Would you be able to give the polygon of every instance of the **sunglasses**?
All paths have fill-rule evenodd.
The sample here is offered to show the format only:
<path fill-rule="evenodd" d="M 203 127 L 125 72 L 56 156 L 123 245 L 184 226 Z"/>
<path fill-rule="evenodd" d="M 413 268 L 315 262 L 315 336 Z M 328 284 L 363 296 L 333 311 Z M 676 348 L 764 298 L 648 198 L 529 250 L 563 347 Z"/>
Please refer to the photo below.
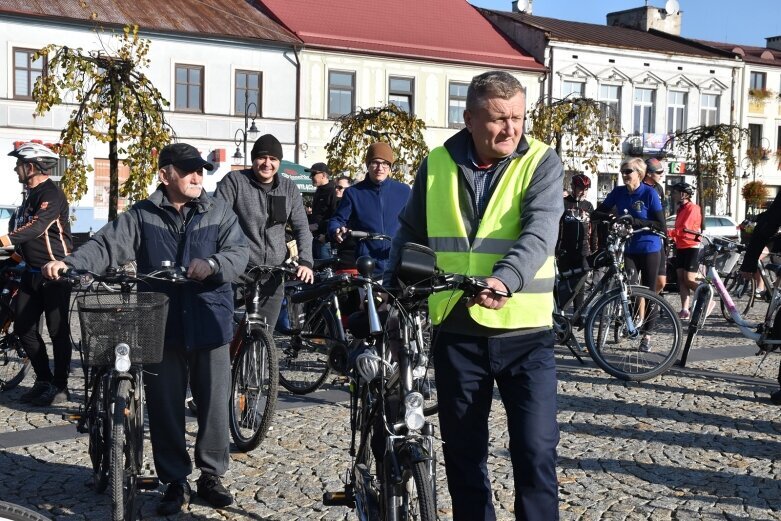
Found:
<path fill-rule="evenodd" d="M 629 175 L 635 172 L 635 170 L 633 169 L 623 169 L 619 172 L 623 175 Z"/>

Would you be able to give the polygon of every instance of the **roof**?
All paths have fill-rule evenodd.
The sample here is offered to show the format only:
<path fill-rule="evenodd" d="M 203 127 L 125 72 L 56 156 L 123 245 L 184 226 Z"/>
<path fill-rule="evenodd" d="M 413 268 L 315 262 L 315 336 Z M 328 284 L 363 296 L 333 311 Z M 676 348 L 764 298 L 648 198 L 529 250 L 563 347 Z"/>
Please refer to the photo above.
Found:
<path fill-rule="evenodd" d="M 136 24 L 143 30 L 150 30 L 168 33 L 195 34 L 224 37 L 246 40 L 261 40 L 291 44 L 301 44 L 295 36 L 265 15 L 245 0 L 89 0 L 85 3 L 78 0 L 1 0 L 0 13 L 32 17 L 121 27 L 130 24 Z"/>
<path fill-rule="evenodd" d="M 747 63 L 757 64 L 781 67 L 781 51 L 762 47 L 739 44 L 698 40 L 701 43 L 708 46 L 737 54 Z"/>
<path fill-rule="evenodd" d="M 545 71 L 544 66 L 506 37 L 465 0 L 388 0 L 376 1 L 354 0 L 255 0 L 270 14 L 304 41 L 307 47 L 417 59 L 472 64 L 522 70 Z"/>
<path fill-rule="evenodd" d="M 523 13 L 481 9 L 484 12 L 508 18 L 548 33 L 549 39 L 563 41 L 607 47 L 622 48 L 671 54 L 701 56 L 716 58 L 731 58 L 731 54 L 718 49 L 710 48 L 695 41 L 654 30 L 645 31 L 623 27 L 603 25 L 563 20 L 552 18 L 536 16 Z"/>

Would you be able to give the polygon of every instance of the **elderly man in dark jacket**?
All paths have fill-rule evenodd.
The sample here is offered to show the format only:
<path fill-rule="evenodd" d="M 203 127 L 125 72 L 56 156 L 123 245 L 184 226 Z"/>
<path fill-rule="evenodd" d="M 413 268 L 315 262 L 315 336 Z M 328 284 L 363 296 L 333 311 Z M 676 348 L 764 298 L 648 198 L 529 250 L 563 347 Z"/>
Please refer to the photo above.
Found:
<path fill-rule="evenodd" d="M 225 203 L 210 198 L 202 189 L 203 169 L 213 170 L 213 165 L 202 159 L 199 152 L 189 144 L 179 143 L 164 147 L 159 156 L 159 185 L 155 192 L 107 225 L 70 257 L 46 264 L 42 270 L 47 278 L 57 278 L 60 269 L 68 267 L 102 273 L 107 268 L 135 260 L 140 273 L 147 273 L 160 268 L 162 261 L 171 261 L 187 268 L 187 277 L 195 282 L 178 285 L 162 283 L 139 287 L 139 291 L 165 292 L 170 298 L 165 337 L 165 349 L 162 363 L 146 365 L 145 379 L 148 401 L 149 423 L 155 467 L 161 481 L 169 485 L 157 509 L 160 515 L 176 514 L 191 497 L 187 478 L 193 469 L 185 440 L 185 398 L 188 380 L 198 408 L 198 433 L 195 445 L 195 462 L 202 472 L 197 484 L 198 495 L 216 508 L 232 504 L 232 495 L 219 481 L 228 469 L 229 459 L 228 409 L 230 389 L 230 361 L 228 345 L 233 335 L 232 324 L 233 303 L 231 281 L 242 273 L 248 261 L 249 250 L 235 214 Z"/>
<path fill-rule="evenodd" d="M 288 252 L 285 234 L 286 223 L 291 225 L 298 254 L 298 278 L 306 282 L 313 282 L 312 238 L 301 194 L 294 182 L 277 174 L 283 154 L 281 143 L 270 133 L 257 138 L 251 152 L 252 168 L 228 173 L 218 184 L 214 196 L 229 205 L 238 216 L 240 225 L 250 243 L 250 262 L 257 265 L 278 265 L 285 261 Z M 264 280 L 262 289 L 263 305 L 262 311 L 268 324 L 276 324 L 282 302 L 284 287 L 281 278 L 273 273 Z"/>
<path fill-rule="evenodd" d="M 325 163 L 319 162 L 304 171 L 310 172 L 310 179 L 316 188 L 312 202 L 312 212 L 309 217 L 310 229 L 314 237 L 313 242 L 313 256 L 316 260 L 331 257 L 330 244 L 326 236 L 328 221 L 334 213 L 339 202 L 335 183 L 330 179 L 331 171 Z"/>
<path fill-rule="evenodd" d="M 348 231 L 353 230 L 382 234 L 392 237 L 399 228 L 399 215 L 407 202 L 410 192 L 410 186 L 390 178 L 391 168 L 396 159 L 389 144 L 382 142 L 376 142 L 369 146 L 365 160 L 367 171 L 366 178 L 345 191 L 336 212 L 329 222 L 329 235 L 339 243 L 343 242 Z M 381 274 L 385 270 L 390 251 L 390 241 L 366 240 L 357 242 L 355 254 L 356 258 L 366 254 L 375 260 L 376 271 Z"/>

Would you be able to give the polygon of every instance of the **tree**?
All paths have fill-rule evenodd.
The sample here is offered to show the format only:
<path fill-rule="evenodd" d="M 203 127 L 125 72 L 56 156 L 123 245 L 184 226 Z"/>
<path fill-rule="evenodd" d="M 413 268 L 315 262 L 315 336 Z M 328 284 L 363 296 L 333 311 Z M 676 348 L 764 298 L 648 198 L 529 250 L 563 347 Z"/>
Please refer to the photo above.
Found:
<path fill-rule="evenodd" d="M 530 135 L 554 147 L 568 170 L 585 169 L 596 175 L 599 171 L 598 163 L 601 158 L 619 153 L 620 129 L 616 116 L 605 103 L 588 98 L 567 98 L 555 100 L 541 99 L 532 109 L 529 114 L 531 124 Z"/>
<path fill-rule="evenodd" d="M 350 172 L 351 177 L 365 170 L 364 157 L 369 144 L 378 141 L 385 141 L 391 146 L 397 159 L 397 164 L 408 166 L 414 173 L 429 151 L 422 133 L 426 126 L 424 122 L 393 104 L 383 106 L 361 109 L 341 117 L 335 122 L 336 134 L 326 146 L 328 167 L 334 172 Z M 395 179 L 403 180 L 405 172 L 395 168 L 391 174 Z"/>
<path fill-rule="evenodd" d="M 697 196 L 699 201 L 709 197 L 722 197 L 724 184 L 733 182 L 736 169 L 736 146 L 744 139 L 748 137 L 748 130 L 735 125 L 723 124 L 705 126 L 699 126 L 676 132 L 667 142 L 664 148 L 694 164 L 694 173 L 697 177 Z"/>
<path fill-rule="evenodd" d="M 36 82 L 33 92 L 36 117 L 45 114 L 55 105 L 64 104 L 63 95 L 75 101 L 76 107 L 61 134 L 60 155 L 68 159 L 68 166 L 63 175 L 62 188 L 71 201 L 78 200 L 87 192 L 87 173 L 94 169 L 85 159 L 87 145 L 91 137 L 109 145 L 110 177 L 109 206 L 109 220 L 113 220 L 117 213 L 119 195 L 140 199 L 145 198 L 156 171 L 156 151 L 169 142 L 173 133 L 164 117 L 164 110 L 169 104 L 141 70 L 149 66 L 150 61 L 147 57 L 150 41 L 139 38 L 137 26 L 126 26 L 119 40 L 119 48 L 112 54 L 103 51 L 86 53 L 80 48 L 75 49 L 51 44 L 36 52 L 35 59 L 42 56 L 48 57 L 47 73 Z M 120 154 L 129 167 L 130 173 L 120 192 L 118 171 Z"/>

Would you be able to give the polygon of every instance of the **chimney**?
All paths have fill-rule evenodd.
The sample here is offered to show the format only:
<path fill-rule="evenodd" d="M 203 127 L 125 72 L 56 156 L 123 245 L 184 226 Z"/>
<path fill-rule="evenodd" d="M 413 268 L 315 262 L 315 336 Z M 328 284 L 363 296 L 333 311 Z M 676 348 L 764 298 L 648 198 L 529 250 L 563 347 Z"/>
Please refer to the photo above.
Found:
<path fill-rule="evenodd" d="M 533 0 L 512 0 L 512 12 L 518 13 L 518 12 L 527 14 L 532 15 L 532 6 Z"/>
<path fill-rule="evenodd" d="M 651 29 L 662 31 L 673 35 L 680 36 L 681 30 L 681 18 L 682 12 L 676 9 L 672 12 L 668 12 L 665 8 L 659 8 L 651 6 L 644 6 L 627 10 L 615 12 L 607 14 L 607 25 L 623 27 L 644 31 Z M 667 3 L 672 6 L 672 1 Z"/>
<path fill-rule="evenodd" d="M 781 35 L 777 36 L 769 37 L 766 38 L 766 48 L 781 51 Z"/>

